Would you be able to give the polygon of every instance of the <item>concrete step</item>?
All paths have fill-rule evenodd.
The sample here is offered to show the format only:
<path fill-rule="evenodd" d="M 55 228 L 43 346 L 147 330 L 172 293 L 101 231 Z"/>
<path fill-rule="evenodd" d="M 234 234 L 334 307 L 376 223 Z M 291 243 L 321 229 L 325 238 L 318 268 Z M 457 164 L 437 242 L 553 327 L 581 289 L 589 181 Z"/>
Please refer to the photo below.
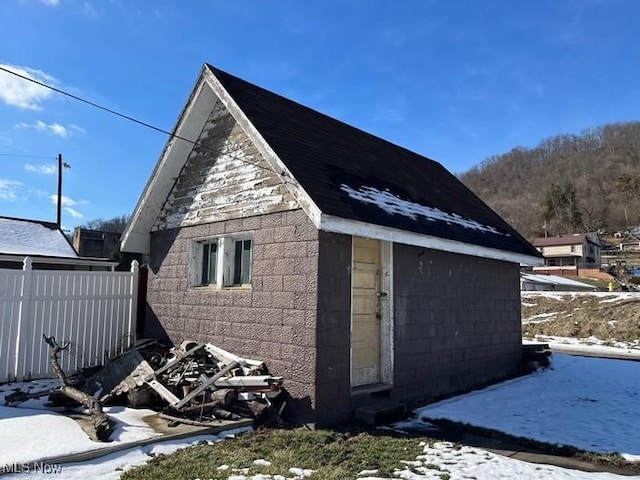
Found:
<path fill-rule="evenodd" d="M 384 400 L 354 409 L 354 415 L 355 420 L 367 425 L 375 425 L 404 418 L 407 416 L 407 408 L 406 404 L 390 400 Z"/>

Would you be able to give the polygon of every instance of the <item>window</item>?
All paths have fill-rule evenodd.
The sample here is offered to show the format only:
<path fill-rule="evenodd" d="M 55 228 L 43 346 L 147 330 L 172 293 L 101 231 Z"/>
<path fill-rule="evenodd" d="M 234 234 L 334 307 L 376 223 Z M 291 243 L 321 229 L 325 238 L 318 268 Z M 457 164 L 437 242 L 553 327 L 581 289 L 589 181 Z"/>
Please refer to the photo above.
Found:
<path fill-rule="evenodd" d="M 252 239 L 244 235 L 241 236 L 226 236 L 192 241 L 189 270 L 189 283 L 190 287 L 214 285 L 220 287 L 246 286 L 251 284 L 251 269 L 253 244 Z"/>

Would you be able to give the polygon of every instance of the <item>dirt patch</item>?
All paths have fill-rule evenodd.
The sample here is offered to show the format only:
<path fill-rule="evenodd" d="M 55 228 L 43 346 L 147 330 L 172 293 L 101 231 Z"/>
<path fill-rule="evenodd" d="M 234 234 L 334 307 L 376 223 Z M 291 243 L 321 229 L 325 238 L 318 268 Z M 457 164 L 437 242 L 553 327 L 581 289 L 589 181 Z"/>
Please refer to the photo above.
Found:
<path fill-rule="evenodd" d="M 633 342 L 640 339 L 640 298 L 612 301 L 616 296 L 597 296 L 585 294 L 557 295 L 552 296 L 523 296 L 522 304 L 523 336 L 531 339 L 537 335 L 582 338 L 595 337 L 608 343 L 623 342 Z"/>

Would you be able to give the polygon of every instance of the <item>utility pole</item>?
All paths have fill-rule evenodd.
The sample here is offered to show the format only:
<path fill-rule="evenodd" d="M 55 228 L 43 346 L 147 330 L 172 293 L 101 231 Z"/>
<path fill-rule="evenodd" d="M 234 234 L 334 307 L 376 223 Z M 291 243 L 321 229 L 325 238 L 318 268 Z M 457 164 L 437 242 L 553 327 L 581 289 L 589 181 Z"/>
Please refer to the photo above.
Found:
<path fill-rule="evenodd" d="M 62 194 L 62 154 L 58 154 L 58 168 L 57 201 L 57 223 L 59 230 L 61 227 L 61 216 Z"/>
<path fill-rule="evenodd" d="M 62 154 L 58 154 L 58 173 L 57 196 L 57 224 L 59 229 L 61 229 L 61 219 L 62 197 L 62 172 L 63 168 L 72 168 L 69 164 L 65 162 L 63 164 Z"/>

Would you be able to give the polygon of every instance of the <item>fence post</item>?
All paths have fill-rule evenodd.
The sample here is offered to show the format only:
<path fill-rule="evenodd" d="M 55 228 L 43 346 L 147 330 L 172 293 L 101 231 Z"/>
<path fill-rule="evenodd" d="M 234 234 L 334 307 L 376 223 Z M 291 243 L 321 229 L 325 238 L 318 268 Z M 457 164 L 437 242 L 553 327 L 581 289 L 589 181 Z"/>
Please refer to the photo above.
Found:
<path fill-rule="evenodd" d="M 26 256 L 23 262 L 23 273 L 19 313 L 16 338 L 14 372 L 14 377 L 21 382 L 24 378 L 24 375 L 27 364 L 26 351 L 28 347 L 28 341 L 27 337 L 29 318 L 31 291 L 32 269 L 32 259 Z"/>
<path fill-rule="evenodd" d="M 130 296 L 129 323 L 128 327 L 129 339 L 130 339 L 128 347 L 131 347 L 135 344 L 136 338 L 137 303 L 139 272 L 139 263 L 137 260 L 133 260 L 131 264 L 131 272 L 132 278 Z"/>

